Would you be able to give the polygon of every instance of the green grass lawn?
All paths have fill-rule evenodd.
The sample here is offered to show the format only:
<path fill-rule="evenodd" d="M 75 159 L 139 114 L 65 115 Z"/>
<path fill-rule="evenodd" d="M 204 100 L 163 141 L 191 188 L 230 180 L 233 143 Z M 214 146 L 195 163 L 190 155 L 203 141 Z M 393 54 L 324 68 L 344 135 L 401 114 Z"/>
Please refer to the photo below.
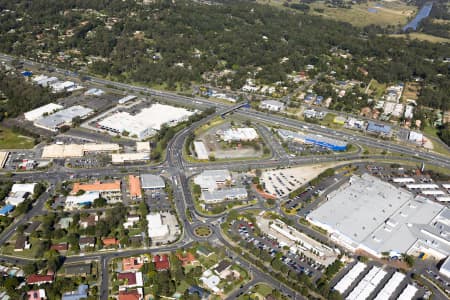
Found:
<path fill-rule="evenodd" d="M 29 149 L 34 147 L 34 139 L 29 137 L 26 137 L 16 133 L 10 129 L 2 126 L 0 126 L 0 149 Z"/>
<path fill-rule="evenodd" d="M 317 15 L 336 20 L 350 23 L 355 26 L 362 27 L 373 24 L 384 27 L 390 25 L 405 25 L 410 17 L 414 16 L 417 10 L 417 8 L 413 6 L 407 6 L 403 1 L 386 2 L 382 2 L 382 6 L 376 8 L 375 5 L 380 2 L 372 1 L 367 2 L 369 3 L 355 4 L 349 9 L 341 8 L 328 7 L 326 3 L 322 1 L 309 4 L 311 9 L 310 14 Z M 368 8 L 375 8 L 377 12 L 369 12 Z"/>

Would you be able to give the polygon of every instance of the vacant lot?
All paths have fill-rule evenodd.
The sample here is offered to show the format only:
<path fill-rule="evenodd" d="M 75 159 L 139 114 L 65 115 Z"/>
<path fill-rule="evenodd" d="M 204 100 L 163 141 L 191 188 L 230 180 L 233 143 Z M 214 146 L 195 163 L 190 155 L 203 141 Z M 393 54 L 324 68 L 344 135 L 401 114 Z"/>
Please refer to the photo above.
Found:
<path fill-rule="evenodd" d="M 369 1 L 368 3 L 352 5 L 351 9 L 329 7 L 323 2 L 316 2 L 309 5 L 311 8 L 310 14 L 318 15 L 340 21 L 348 22 L 355 26 L 362 27 L 372 24 L 381 26 L 396 25 L 404 25 L 408 22 L 408 18 L 412 17 L 416 13 L 417 8 L 413 6 L 407 6 L 403 1 L 385 2 L 381 4 L 379 2 Z"/>
<path fill-rule="evenodd" d="M 406 100 L 408 99 L 417 100 L 419 91 L 420 91 L 420 87 L 419 83 L 413 82 L 407 82 L 403 93 L 403 99 Z"/>
<path fill-rule="evenodd" d="M 34 140 L 31 138 L 20 135 L 7 128 L 0 126 L 0 149 L 29 149 L 34 147 Z"/>

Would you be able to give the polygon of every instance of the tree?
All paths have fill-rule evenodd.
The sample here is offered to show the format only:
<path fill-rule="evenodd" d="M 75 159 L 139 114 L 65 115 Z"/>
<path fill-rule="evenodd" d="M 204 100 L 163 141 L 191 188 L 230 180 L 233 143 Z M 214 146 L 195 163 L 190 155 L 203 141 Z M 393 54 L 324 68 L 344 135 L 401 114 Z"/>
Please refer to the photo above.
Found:
<path fill-rule="evenodd" d="M 94 209 L 95 208 L 105 207 L 107 204 L 107 200 L 105 198 L 101 197 L 100 197 L 96 199 L 95 198 L 93 205 Z"/>

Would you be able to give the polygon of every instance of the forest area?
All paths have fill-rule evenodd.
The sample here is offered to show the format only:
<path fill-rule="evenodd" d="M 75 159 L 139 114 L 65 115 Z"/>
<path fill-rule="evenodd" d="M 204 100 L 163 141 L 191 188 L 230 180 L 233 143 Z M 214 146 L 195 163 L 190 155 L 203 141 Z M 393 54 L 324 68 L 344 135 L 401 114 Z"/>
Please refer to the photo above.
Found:
<path fill-rule="evenodd" d="M 447 110 L 450 106 L 447 96 L 450 85 L 449 65 L 442 60 L 450 56 L 450 48 L 445 44 L 435 44 L 413 40 L 397 39 L 382 35 L 378 29 L 369 26 L 363 29 L 353 27 L 349 24 L 306 14 L 300 11 L 286 10 L 250 2 L 233 1 L 204 5 L 188 1 L 158 1 L 147 6 L 133 0 L 53 1 L 16 1 L 0 0 L 0 10 L 8 12 L 0 15 L 0 52 L 27 57 L 40 61 L 56 62 L 64 67 L 115 80 L 163 87 L 172 90 L 177 88 L 188 89 L 192 83 L 211 83 L 206 79 L 208 74 L 216 74 L 217 79 L 212 83 L 220 87 L 228 86 L 235 90 L 240 89 L 248 78 L 252 78 L 265 85 L 286 81 L 287 75 L 304 70 L 305 65 L 314 65 L 317 72 L 329 72 L 330 49 L 339 48 L 351 54 L 352 58 L 341 79 L 354 79 L 359 67 L 363 68 L 380 83 L 390 83 L 412 81 L 416 78 L 422 78 L 423 91 L 419 98 L 419 104 L 429 108 Z"/>

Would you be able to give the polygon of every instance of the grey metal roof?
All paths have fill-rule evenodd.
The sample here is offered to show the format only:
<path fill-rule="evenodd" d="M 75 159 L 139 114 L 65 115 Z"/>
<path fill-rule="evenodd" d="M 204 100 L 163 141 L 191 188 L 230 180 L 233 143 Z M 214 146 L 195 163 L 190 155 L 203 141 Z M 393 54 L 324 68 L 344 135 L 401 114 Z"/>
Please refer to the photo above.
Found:
<path fill-rule="evenodd" d="M 165 183 L 161 176 L 159 176 L 151 174 L 142 174 L 141 176 L 141 180 L 142 188 L 145 189 L 160 189 L 165 187 Z"/>

